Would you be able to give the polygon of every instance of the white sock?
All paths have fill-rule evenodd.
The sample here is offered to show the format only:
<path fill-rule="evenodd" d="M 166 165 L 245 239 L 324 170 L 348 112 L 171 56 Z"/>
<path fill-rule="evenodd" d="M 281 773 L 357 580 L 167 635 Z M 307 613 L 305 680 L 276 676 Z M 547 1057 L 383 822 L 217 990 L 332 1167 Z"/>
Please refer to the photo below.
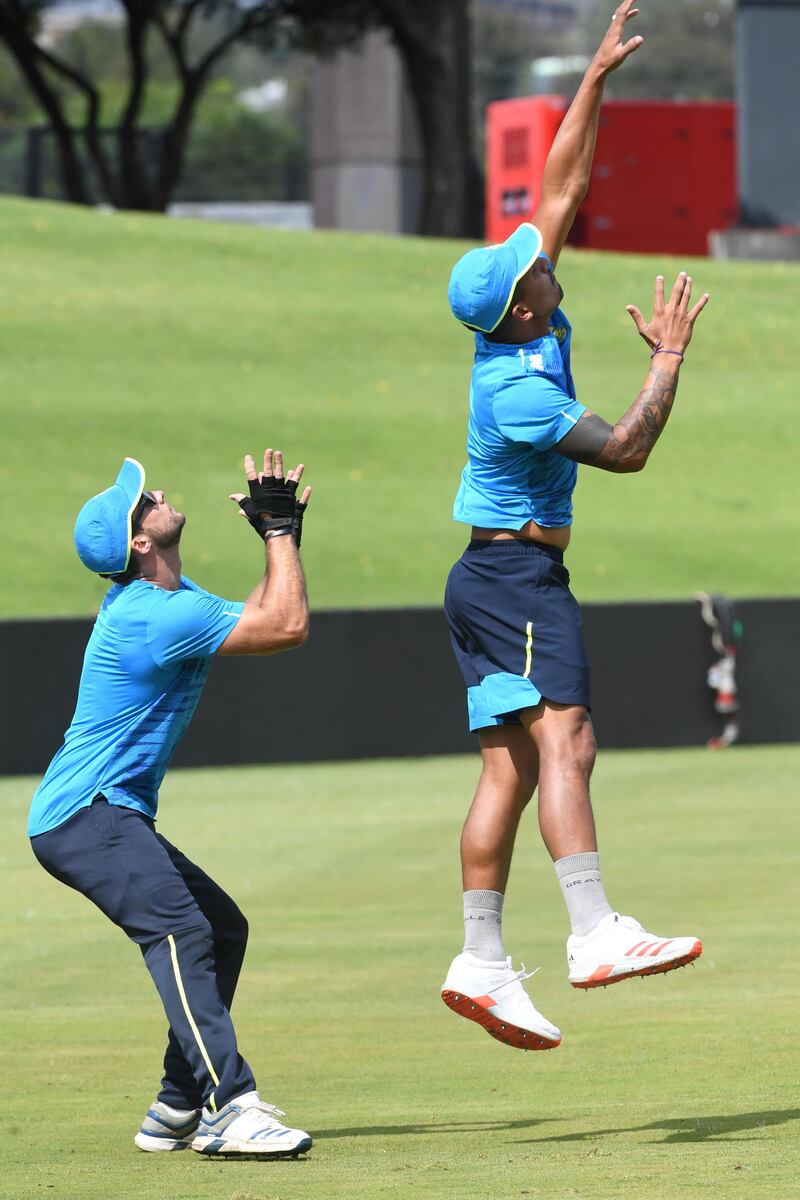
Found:
<path fill-rule="evenodd" d="M 185 1110 L 175 1108 L 162 1102 L 161 1106 L 167 1114 L 177 1120 L 193 1116 L 200 1111 L 199 1109 Z"/>
<path fill-rule="evenodd" d="M 505 958 L 502 937 L 502 911 L 504 899 L 503 893 L 490 890 L 476 890 L 465 891 L 463 895 L 464 910 L 465 938 L 464 951 L 486 961 L 499 961 Z"/>
<path fill-rule="evenodd" d="M 591 932 L 604 917 L 613 911 L 606 896 L 599 868 L 599 855 L 595 852 L 586 852 L 568 856 L 556 861 L 554 865 L 568 911 L 573 934 L 583 936 Z"/>

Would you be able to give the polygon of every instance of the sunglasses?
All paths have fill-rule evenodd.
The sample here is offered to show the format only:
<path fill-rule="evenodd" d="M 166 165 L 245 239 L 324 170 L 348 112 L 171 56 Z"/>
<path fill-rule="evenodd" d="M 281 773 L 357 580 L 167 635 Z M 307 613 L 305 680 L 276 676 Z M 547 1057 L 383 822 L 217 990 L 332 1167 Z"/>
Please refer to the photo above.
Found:
<path fill-rule="evenodd" d="M 136 532 L 139 525 L 148 509 L 149 506 L 156 506 L 158 502 L 154 494 L 149 491 L 143 491 L 142 495 L 136 507 L 131 514 L 131 526 L 132 532 Z"/>

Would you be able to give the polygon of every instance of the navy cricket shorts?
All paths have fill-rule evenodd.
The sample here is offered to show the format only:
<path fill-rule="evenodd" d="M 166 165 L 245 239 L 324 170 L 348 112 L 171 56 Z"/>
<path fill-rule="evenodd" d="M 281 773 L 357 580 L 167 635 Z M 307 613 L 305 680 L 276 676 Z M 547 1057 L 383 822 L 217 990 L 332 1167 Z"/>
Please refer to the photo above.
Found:
<path fill-rule="evenodd" d="M 450 572 L 445 595 L 445 609 L 454 651 L 466 683 L 470 730 L 518 722 L 520 710 L 537 705 L 543 697 L 556 703 L 590 706 L 590 667 L 583 640 L 581 610 L 569 588 L 569 575 L 560 550 L 543 544 L 515 539 L 491 541 L 472 540 Z"/>

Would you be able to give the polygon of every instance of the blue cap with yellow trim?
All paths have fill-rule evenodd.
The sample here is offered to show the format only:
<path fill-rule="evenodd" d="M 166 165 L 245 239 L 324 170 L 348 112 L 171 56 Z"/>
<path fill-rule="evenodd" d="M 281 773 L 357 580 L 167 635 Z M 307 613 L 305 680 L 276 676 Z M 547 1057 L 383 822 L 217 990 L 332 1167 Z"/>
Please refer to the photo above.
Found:
<path fill-rule="evenodd" d="M 508 310 L 516 284 L 542 252 L 542 237 L 538 229 L 530 223 L 523 223 L 502 243 L 469 251 L 455 264 L 451 274 L 448 292 L 449 303 L 454 316 L 470 329 L 490 333 L 498 326 Z"/>
<path fill-rule="evenodd" d="M 98 574 L 111 575 L 125 572 L 130 559 L 132 531 L 131 519 L 144 490 L 145 474 L 144 468 L 137 460 L 126 457 L 114 485 L 84 503 L 74 526 L 74 543 L 82 563 L 90 570 Z"/>

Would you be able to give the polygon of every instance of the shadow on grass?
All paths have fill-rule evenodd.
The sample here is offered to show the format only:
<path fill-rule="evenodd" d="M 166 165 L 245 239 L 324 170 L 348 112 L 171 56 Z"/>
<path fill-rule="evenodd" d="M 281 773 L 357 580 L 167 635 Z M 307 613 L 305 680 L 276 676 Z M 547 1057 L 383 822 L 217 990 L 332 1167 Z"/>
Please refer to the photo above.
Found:
<path fill-rule="evenodd" d="M 650 1139 L 661 1144 L 672 1144 L 730 1140 L 756 1140 L 751 1138 L 731 1137 L 749 1130 L 758 1130 L 800 1119 L 800 1108 L 725 1115 L 664 1119 L 640 1125 L 605 1128 L 565 1134 L 517 1139 L 514 1144 L 589 1142 L 603 1137 L 631 1133 L 664 1132 L 664 1137 Z M 365 1136 L 397 1136 L 433 1134 L 456 1134 L 477 1132 L 494 1133 L 533 1129 L 537 1126 L 563 1122 L 565 1118 L 546 1118 L 510 1121 L 413 1123 L 402 1125 L 381 1125 L 318 1130 L 313 1135 L 316 1140 Z"/>
<path fill-rule="evenodd" d="M 671 1144 L 729 1140 L 754 1140 L 728 1136 L 748 1130 L 758 1130 L 800 1119 L 800 1108 L 725 1115 L 665 1119 L 642 1125 L 600 1129 L 575 1133 L 526 1139 L 526 1141 L 538 1143 L 551 1142 L 584 1142 L 615 1134 L 654 1132 L 664 1131 L 666 1136 L 650 1140 L 664 1144 Z"/>
<path fill-rule="evenodd" d="M 411 1123 L 404 1125 L 373 1126 L 318 1130 L 312 1135 L 317 1139 L 357 1136 L 390 1136 L 415 1135 L 433 1133 L 456 1134 L 474 1132 L 498 1132 L 527 1129 L 543 1124 L 551 1124 L 564 1118 L 544 1118 L 510 1121 L 479 1121 L 420 1123 Z"/>

